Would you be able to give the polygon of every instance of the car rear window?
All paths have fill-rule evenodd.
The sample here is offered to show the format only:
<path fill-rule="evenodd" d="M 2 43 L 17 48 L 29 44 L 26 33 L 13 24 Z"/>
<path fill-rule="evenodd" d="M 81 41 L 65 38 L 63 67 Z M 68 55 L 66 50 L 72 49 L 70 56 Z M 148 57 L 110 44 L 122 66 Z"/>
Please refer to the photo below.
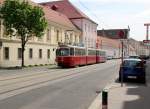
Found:
<path fill-rule="evenodd" d="M 137 61 L 129 60 L 131 61 L 127 60 L 123 62 L 123 67 L 141 67 L 142 65 L 141 61 Z"/>
<path fill-rule="evenodd" d="M 140 59 L 139 56 L 129 56 L 129 58 Z"/>

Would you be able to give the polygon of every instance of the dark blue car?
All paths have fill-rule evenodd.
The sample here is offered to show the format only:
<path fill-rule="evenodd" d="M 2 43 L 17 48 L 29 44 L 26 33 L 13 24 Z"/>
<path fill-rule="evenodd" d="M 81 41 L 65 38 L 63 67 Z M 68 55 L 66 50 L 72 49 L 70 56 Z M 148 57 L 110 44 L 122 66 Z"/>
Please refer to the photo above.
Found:
<path fill-rule="evenodd" d="M 126 59 L 122 62 L 124 63 L 120 66 L 119 77 L 119 82 L 121 79 L 121 71 L 123 75 L 123 80 L 130 79 L 136 79 L 141 80 L 139 81 L 145 83 L 146 78 L 145 77 L 145 67 L 144 62 L 140 59 Z"/>

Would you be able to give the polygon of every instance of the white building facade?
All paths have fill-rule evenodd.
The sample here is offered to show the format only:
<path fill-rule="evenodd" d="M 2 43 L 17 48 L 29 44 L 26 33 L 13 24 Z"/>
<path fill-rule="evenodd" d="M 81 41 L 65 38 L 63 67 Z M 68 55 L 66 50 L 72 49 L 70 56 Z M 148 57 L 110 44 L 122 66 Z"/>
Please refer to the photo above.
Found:
<path fill-rule="evenodd" d="M 64 14 L 71 20 L 74 25 L 82 31 L 82 34 L 80 38 L 80 45 L 83 46 L 90 48 L 96 48 L 97 32 L 97 28 L 98 24 L 93 21 L 87 16 L 73 5 L 69 0 L 63 0 L 59 1 L 56 1 L 41 3 L 40 4 L 46 7 L 48 7 L 56 11 Z"/>
<path fill-rule="evenodd" d="M 96 48 L 97 33 L 97 27 L 98 25 L 92 21 L 88 19 L 82 18 L 84 19 L 71 19 L 71 20 L 76 26 L 82 30 L 82 34 L 81 41 L 80 43 L 84 45 L 85 47 L 90 48 Z"/>

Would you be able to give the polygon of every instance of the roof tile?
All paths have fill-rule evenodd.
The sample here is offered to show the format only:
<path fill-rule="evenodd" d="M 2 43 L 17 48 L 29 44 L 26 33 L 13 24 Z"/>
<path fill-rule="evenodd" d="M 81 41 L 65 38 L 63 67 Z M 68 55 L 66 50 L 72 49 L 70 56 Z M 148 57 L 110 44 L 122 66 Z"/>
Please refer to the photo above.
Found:
<path fill-rule="evenodd" d="M 45 14 L 45 18 L 49 21 L 51 21 L 65 26 L 69 27 L 73 29 L 77 29 L 68 18 L 68 17 L 63 14 L 59 12 L 57 12 L 47 7 L 45 7 L 36 3 L 35 3 L 30 0 L 28 0 L 30 4 L 35 5 L 33 6 L 38 6 L 42 7 Z M 0 4 L 2 4 L 4 1 L 5 0 L 0 0 Z"/>
<path fill-rule="evenodd" d="M 69 19 L 84 18 L 89 20 L 93 22 L 94 24 L 95 22 L 90 19 L 90 18 L 77 8 L 70 2 L 68 1 L 70 0 L 62 0 L 60 1 L 55 1 L 47 2 L 39 3 L 44 6 L 49 6 L 51 9 L 55 4 L 57 6 L 57 10 L 56 11 L 60 12 L 66 15 Z"/>

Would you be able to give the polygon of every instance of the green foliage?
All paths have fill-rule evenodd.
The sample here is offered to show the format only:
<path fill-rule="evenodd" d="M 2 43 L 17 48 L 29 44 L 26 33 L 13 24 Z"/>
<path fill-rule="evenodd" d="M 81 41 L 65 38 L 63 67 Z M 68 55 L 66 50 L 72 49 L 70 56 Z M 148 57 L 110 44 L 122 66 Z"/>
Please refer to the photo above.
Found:
<path fill-rule="evenodd" d="M 6 33 L 9 35 L 13 35 L 14 31 L 13 31 L 15 28 L 17 36 L 24 37 L 26 39 L 33 36 L 40 37 L 44 34 L 44 30 L 46 29 L 47 25 L 47 23 L 44 17 L 44 13 L 41 7 L 35 6 L 30 5 L 28 2 L 24 1 L 20 2 L 19 0 L 6 0 L 2 6 L 1 6 L 0 10 L 1 18 L 2 18 L 4 22 L 3 23 L 6 29 Z"/>
<path fill-rule="evenodd" d="M 24 57 L 25 45 L 30 37 L 34 36 L 39 37 L 40 37 L 44 34 L 44 30 L 45 30 L 47 26 L 47 22 L 44 16 L 44 13 L 41 7 L 35 6 L 30 5 L 27 1 L 23 0 L 24 1 L 18 0 L 5 0 L 4 4 L 0 7 L 0 18 L 3 19 L 3 24 L 6 29 L 6 31 L 7 35 L 12 36 L 16 36 L 21 37 L 22 53 L 22 67 L 24 67 Z"/>

